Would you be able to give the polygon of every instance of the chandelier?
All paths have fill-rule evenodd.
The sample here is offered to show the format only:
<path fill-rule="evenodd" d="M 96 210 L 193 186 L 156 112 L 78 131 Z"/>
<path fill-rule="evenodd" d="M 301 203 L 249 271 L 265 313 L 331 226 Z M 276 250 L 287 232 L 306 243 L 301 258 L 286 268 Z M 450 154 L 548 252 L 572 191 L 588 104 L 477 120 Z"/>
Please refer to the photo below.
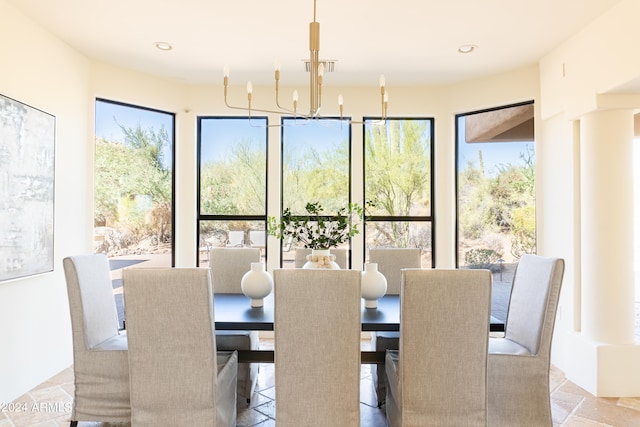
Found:
<path fill-rule="evenodd" d="M 320 30 L 320 25 L 316 20 L 316 0 L 314 0 L 314 12 L 313 21 L 309 25 L 309 48 L 310 52 L 309 59 L 306 63 L 306 68 L 310 74 L 309 95 L 309 113 L 300 113 L 298 109 L 298 91 L 294 89 L 292 100 L 292 106 L 288 108 L 282 106 L 279 99 L 280 67 L 277 62 L 275 66 L 275 109 L 255 108 L 252 104 L 253 87 L 250 80 L 247 84 L 247 107 L 229 105 L 228 101 L 229 69 L 226 65 L 223 72 L 224 92 L 224 101 L 227 108 L 247 111 L 250 118 L 252 112 L 283 114 L 289 114 L 304 120 L 320 119 L 321 117 L 323 79 L 325 71 L 332 71 L 335 61 L 319 60 Z M 385 79 L 382 74 L 379 79 L 380 91 L 381 119 L 374 123 L 383 124 L 386 118 L 388 101 L 388 93 L 385 88 Z M 343 121 L 343 95 L 338 95 L 339 118 Z M 350 120 L 348 121 L 353 124 L 363 123 Z"/>

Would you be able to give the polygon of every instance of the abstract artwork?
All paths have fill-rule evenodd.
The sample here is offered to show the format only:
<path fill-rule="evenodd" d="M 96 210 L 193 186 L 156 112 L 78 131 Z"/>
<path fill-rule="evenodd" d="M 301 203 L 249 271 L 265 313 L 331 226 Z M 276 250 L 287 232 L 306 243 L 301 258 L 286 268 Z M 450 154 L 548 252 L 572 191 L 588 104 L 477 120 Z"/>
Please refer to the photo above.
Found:
<path fill-rule="evenodd" d="M 49 114 L 10 98 L 0 95 L 0 282 L 46 272 L 52 271 L 54 263 L 54 182 L 55 117 Z"/>

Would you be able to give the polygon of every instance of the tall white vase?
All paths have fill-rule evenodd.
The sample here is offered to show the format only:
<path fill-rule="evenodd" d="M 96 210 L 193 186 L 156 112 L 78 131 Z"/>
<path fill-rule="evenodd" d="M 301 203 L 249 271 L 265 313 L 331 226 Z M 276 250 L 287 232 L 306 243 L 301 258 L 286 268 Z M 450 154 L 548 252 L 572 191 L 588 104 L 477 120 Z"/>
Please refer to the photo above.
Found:
<path fill-rule="evenodd" d="M 377 308 L 377 300 L 386 294 L 387 287 L 387 280 L 385 276 L 378 271 L 378 263 L 368 263 L 364 265 L 364 271 L 362 272 L 361 285 L 361 295 L 365 302 L 365 308 Z"/>
<path fill-rule="evenodd" d="M 312 249 L 312 253 L 307 256 L 307 262 L 303 265 L 302 269 L 340 269 L 339 265 L 335 261 L 335 255 L 331 254 L 329 249 L 323 250 Z"/>
<path fill-rule="evenodd" d="M 264 303 L 263 299 L 269 295 L 273 288 L 273 281 L 272 277 L 265 269 L 265 265 L 261 262 L 251 262 L 251 270 L 244 274 L 241 280 L 241 287 L 242 291 L 247 297 L 251 298 L 251 307 L 263 307 Z"/>

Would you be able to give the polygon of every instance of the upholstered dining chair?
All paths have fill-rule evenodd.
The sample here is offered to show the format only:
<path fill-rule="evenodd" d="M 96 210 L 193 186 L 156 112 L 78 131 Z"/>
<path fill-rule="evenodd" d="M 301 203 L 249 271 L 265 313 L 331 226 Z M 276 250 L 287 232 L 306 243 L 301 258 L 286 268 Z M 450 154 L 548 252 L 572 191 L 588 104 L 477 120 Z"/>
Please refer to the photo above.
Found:
<path fill-rule="evenodd" d="M 522 256 L 517 266 L 513 281 L 505 329 L 504 337 L 491 337 L 489 341 L 488 374 L 488 407 L 489 425 L 493 427 L 521 425 L 526 426 L 552 426 L 549 385 L 550 353 L 556 314 L 564 271 L 564 259 L 545 257 L 527 254 Z"/>
<path fill-rule="evenodd" d="M 457 270 L 409 269 L 404 271 L 400 299 L 400 350 L 387 350 L 385 364 L 387 380 L 386 397 L 387 422 L 389 426 L 450 426 L 454 427 L 487 426 L 487 358 L 491 297 L 491 273 L 487 270 Z"/>
<path fill-rule="evenodd" d="M 78 421 L 129 422 L 131 418 L 127 345 L 127 335 L 120 332 L 108 260 L 104 254 L 68 256 L 62 260 L 66 279 L 72 330 L 73 348 L 74 393 L 72 409 L 70 418 L 72 427 L 77 425 Z"/>
<path fill-rule="evenodd" d="M 347 249 L 339 248 L 331 248 L 330 251 L 331 254 L 335 255 L 335 261 L 341 269 L 346 269 L 348 264 Z M 307 255 L 311 254 L 313 250 L 306 248 L 300 248 L 296 249 L 295 256 L 295 268 L 302 268 L 307 261 Z"/>
<path fill-rule="evenodd" d="M 242 293 L 241 286 L 241 279 L 251 268 L 251 263 L 260 262 L 261 252 L 259 248 L 220 248 L 211 248 L 209 255 L 209 265 L 212 275 L 214 292 L 219 293 Z M 245 350 L 257 350 L 259 346 L 259 333 L 255 331 L 217 331 L 217 348 L 222 351 Z M 238 394 L 249 404 L 255 388 L 258 376 L 259 364 L 255 363 L 240 363 L 238 367 Z"/>
<path fill-rule="evenodd" d="M 335 427 L 360 426 L 360 331 L 361 325 L 360 272 L 353 270 L 298 269 L 275 269 L 274 274 L 274 326 L 276 413 L 278 426 Z"/>
<path fill-rule="evenodd" d="M 216 352 L 216 339 L 214 327 L 213 296 L 210 272 L 207 268 L 163 268 L 143 269 L 123 270 L 123 285 L 127 316 L 131 401 L 131 424 L 136 427 L 175 426 L 203 426 L 236 427 L 237 352 Z"/>
<path fill-rule="evenodd" d="M 401 273 L 402 268 L 421 268 L 421 254 L 422 250 L 419 248 L 371 248 L 369 251 L 369 263 L 377 263 L 379 272 L 383 274 L 387 280 L 387 290 L 386 294 L 393 295 L 400 295 Z M 399 347 L 399 332 L 378 331 L 371 333 L 371 349 L 374 351 L 384 351 L 388 349 L 397 350 Z M 384 364 L 379 364 L 371 367 L 372 378 L 372 382 L 374 386 L 379 407 L 383 404 L 386 396 L 385 377 L 385 371 Z"/>

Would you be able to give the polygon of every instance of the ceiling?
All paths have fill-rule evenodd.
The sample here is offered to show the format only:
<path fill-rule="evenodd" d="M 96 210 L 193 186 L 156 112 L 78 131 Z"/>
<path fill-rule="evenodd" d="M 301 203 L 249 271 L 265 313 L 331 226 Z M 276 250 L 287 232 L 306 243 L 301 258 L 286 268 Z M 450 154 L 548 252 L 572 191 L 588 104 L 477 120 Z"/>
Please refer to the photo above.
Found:
<path fill-rule="evenodd" d="M 317 20 L 320 24 L 320 58 L 337 60 L 335 72 L 325 76 L 325 84 L 344 85 L 376 85 L 380 74 L 385 74 L 388 87 L 407 85 L 441 85 L 500 73 L 536 63 L 541 57 L 621 0 L 383 0 L 317 0 Z M 230 66 L 230 84 L 245 84 L 248 79 L 255 84 L 272 84 L 275 60 L 281 63 L 281 85 L 306 85 L 309 81 L 302 61 L 308 57 L 308 25 L 313 19 L 313 0 L 307 0 L 56 0 L 5 0 L 74 48 L 93 59 L 182 82 L 195 84 L 222 83 L 222 70 L 225 65 Z M 461 55 L 456 49 L 463 44 L 477 44 L 476 52 Z M 170 43 L 174 48 L 169 51 L 159 51 L 153 44 L 160 41 Z"/>

